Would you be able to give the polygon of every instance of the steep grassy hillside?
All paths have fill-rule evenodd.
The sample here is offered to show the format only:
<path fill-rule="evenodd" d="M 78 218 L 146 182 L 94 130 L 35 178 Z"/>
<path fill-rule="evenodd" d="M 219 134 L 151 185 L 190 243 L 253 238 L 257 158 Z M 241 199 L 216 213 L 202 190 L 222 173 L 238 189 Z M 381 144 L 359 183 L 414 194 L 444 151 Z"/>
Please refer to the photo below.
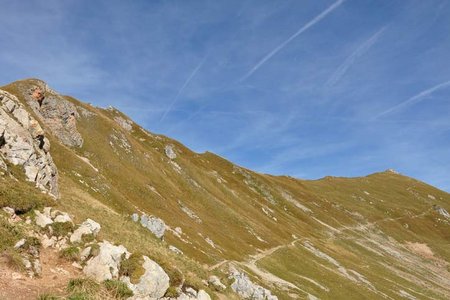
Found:
<path fill-rule="evenodd" d="M 57 204 L 60 209 L 73 214 L 78 223 L 89 217 L 103 224 L 101 237 L 125 245 L 129 250 L 143 252 L 169 270 L 174 278 L 179 271 L 194 286 L 202 285 L 201 280 L 215 273 L 226 283 L 230 266 L 246 271 L 253 280 L 270 289 L 281 299 L 316 297 L 323 299 L 401 299 L 448 299 L 450 295 L 450 221 L 436 211 L 434 204 L 450 211 L 450 195 L 414 179 L 389 171 L 358 178 L 343 178 L 327 177 L 319 180 L 309 181 L 282 176 L 278 177 L 252 172 L 211 153 L 195 153 L 170 138 L 148 132 L 114 108 L 102 109 L 81 102 L 71 97 L 65 96 L 77 109 L 76 126 L 84 141 L 81 147 L 69 147 L 60 142 L 55 135 L 49 135 L 52 156 L 59 172 L 60 199 Z M 163 242 L 156 238 L 146 229 L 131 220 L 132 213 L 153 215 L 163 220 L 168 227 Z M 23 80 L 0 88 L 17 96 L 30 111 L 26 98 L 33 87 L 43 83 L 37 80 Z M 168 250 L 170 244 L 183 251 L 184 255 L 178 255 Z M 229 288 L 225 293 L 228 298 L 236 297 Z M 48 133 L 48 125 L 41 124 Z M 14 189 L 21 188 L 14 183 Z"/>

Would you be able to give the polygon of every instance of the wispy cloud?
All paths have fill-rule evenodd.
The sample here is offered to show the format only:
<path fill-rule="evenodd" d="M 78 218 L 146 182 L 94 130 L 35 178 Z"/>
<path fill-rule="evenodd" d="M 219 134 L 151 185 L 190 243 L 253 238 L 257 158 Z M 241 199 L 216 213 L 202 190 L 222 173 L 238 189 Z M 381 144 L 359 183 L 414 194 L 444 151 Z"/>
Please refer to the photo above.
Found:
<path fill-rule="evenodd" d="M 450 80 L 445 82 L 441 83 L 421 92 L 410 98 L 398 104 L 393 106 L 374 117 L 374 119 L 381 117 L 403 108 L 409 105 L 423 101 L 426 97 L 430 95 L 436 91 L 450 86 Z"/>
<path fill-rule="evenodd" d="M 275 48 L 258 62 L 255 66 L 240 79 L 241 82 L 246 80 L 248 78 L 263 65 L 276 54 L 281 50 L 288 44 L 298 36 L 313 26 L 341 5 L 345 0 L 338 0 L 330 6 L 325 10 L 315 17 L 287 39 Z"/>
<path fill-rule="evenodd" d="M 325 84 L 325 87 L 329 88 L 335 85 L 346 73 L 349 69 L 356 61 L 360 57 L 366 53 L 378 40 L 387 27 L 385 26 L 379 30 L 363 43 L 349 56 L 345 60 L 334 72 Z"/>
<path fill-rule="evenodd" d="M 196 67 L 191 73 L 188 77 L 184 83 L 178 91 L 176 95 L 173 100 L 169 106 L 163 114 L 160 120 L 160 122 L 162 122 L 171 110 L 178 100 L 180 95 L 189 84 L 191 80 L 192 80 L 203 65 L 206 60 L 206 55 L 205 57 Z"/>

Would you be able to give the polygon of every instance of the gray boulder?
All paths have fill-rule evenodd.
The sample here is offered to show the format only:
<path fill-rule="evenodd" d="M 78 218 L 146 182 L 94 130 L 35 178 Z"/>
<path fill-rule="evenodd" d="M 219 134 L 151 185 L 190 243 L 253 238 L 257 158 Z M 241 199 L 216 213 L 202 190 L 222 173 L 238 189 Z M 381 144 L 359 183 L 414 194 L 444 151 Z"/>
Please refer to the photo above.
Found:
<path fill-rule="evenodd" d="M 141 225 L 149 230 L 158 238 L 162 239 L 164 235 L 166 228 L 166 226 L 163 220 L 159 218 L 152 216 L 148 216 L 144 214 L 145 215 L 141 215 L 140 220 Z"/>
<path fill-rule="evenodd" d="M 81 242 L 82 240 L 82 236 L 91 234 L 95 236 L 98 234 L 101 228 L 100 224 L 90 219 L 88 219 L 82 223 L 73 233 L 70 237 L 70 242 L 72 243 Z"/>
<path fill-rule="evenodd" d="M 155 262 L 146 256 L 143 256 L 144 260 L 143 267 L 145 269 L 145 273 L 141 277 L 138 283 L 136 284 L 131 283 L 130 278 L 125 276 L 120 279 L 133 291 L 134 295 L 134 299 L 157 299 L 163 297 L 169 287 L 169 277 L 161 267 Z"/>
<path fill-rule="evenodd" d="M 123 258 L 129 258 L 130 254 L 124 246 L 115 246 L 107 241 L 99 243 L 99 254 L 87 261 L 86 265 L 83 270 L 84 274 L 89 277 L 99 282 L 106 280 L 113 279 L 118 279 L 119 273 L 120 264 Z"/>

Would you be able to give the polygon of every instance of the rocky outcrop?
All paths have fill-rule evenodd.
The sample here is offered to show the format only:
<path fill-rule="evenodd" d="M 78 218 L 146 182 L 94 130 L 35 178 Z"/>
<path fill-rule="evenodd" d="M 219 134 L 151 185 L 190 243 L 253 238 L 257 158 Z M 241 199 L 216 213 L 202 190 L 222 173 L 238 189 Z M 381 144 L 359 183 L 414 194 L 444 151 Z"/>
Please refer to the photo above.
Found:
<path fill-rule="evenodd" d="M 23 167 L 27 180 L 35 183 L 37 187 L 56 197 L 59 195 L 58 186 L 58 174 L 57 169 L 50 154 L 50 142 L 45 136 L 43 130 L 39 124 L 26 110 L 16 97 L 0 89 L 0 160 L 9 162 L 14 165 L 18 165 Z"/>
<path fill-rule="evenodd" d="M 114 121 L 120 125 L 121 127 L 127 131 L 131 131 L 132 129 L 132 121 L 125 119 L 124 118 L 120 116 L 116 116 L 115 118 L 114 116 Z"/>
<path fill-rule="evenodd" d="M 230 271 L 230 279 L 234 279 L 234 281 L 231 286 L 231 287 L 238 295 L 244 299 L 261 300 L 278 300 L 278 297 L 271 294 L 271 291 L 268 290 L 252 282 L 245 273 L 240 272 L 233 267 Z"/>
<path fill-rule="evenodd" d="M 161 267 L 155 262 L 146 256 L 143 256 L 144 262 L 142 266 L 144 268 L 145 272 L 140 278 L 138 283 L 135 284 L 131 283 L 130 278 L 125 276 L 120 279 L 133 291 L 133 292 L 136 299 L 160 298 L 163 297 L 169 287 L 169 277 Z"/>
<path fill-rule="evenodd" d="M 45 82 L 35 79 L 28 79 L 30 80 L 21 81 L 14 83 L 17 90 L 38 117 L 63 144 L 72 147 L 81 147 L 83 143 L 83 139 L 76 126 L 76 119 L 80 117 L 75 105 L 70 102 L 50 88 L 48 86 Z"/>
<path fill-rule="evenodd" d="M 121 260 L 129 258 L 130 254 L 124 246 L 115 246 L 107 241 L 99 243 L 99 254 L 87 261 L 86 265 L 83 270 L 85 275 L 94 279 L 99 282 L 110 279 L 118 279 L 119 275 L 119 271 Z"/>

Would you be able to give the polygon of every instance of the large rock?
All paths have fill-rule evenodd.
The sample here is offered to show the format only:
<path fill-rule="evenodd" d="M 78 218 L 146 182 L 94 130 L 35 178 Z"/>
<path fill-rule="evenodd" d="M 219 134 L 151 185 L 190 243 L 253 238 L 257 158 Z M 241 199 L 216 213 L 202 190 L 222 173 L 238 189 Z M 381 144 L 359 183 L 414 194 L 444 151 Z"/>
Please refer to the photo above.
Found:
<path fill-rule="evenodd" d="M 43 214 L 37 210 L 35 210 L 35 221 L 37 225 L 43 228 L 47 226 L 48 225 L 53 224 L 53 223 L 52 219 L 48 216 L 44 214 Z"/>
<path fill-rule="evenodd" d="M 166 228 L 166 226 L 163 220 L 159 218 L 152 216 L 148 216 L 144 214 L 145 215 L 141 215 L 140 220 L 141 226 L 145 227 L 151 231 L 155 236 L 161 239 L 163 238 Z"/>
<path fill-rule="evenodd" d="M 245 273 L 240 272 L 233 268 L 230 270 L 231 278 L 235 280 L 230 287 L 241 297 L 245 299 L 260 300 L 278 300 L 277 296 L 272 295 L 270 291 L 252 282 Z"/>
<path fill-rule="evenodd" d="M 63 144 L 72 147 L 81 147 L 83 143 L 83 139 L 76 126 L 76 119 L 80 117 L 75 105 L 70 102 L 65 98 L 54 91 L 43 81 L 35 79 L 28 79 L 30 80 L 19 81 L 14 83 L 19 95 L 25 99 L 27 103 L 38 117 Z"/>
<path fill-rule="evenodd" d="M 169 287 L 169 277 L 161 267 L 155 262 L 146 256 L 143 256 L 144 260 L 143 267 L 145 269 L 145 273 L 141 277 L 138 283 L 136 284 L 131 283 L 130 278 L 125 276 L 120 279 L 133 291 L 135 299 L 148 299 L 159 298 L 163 297 Z"/>
<path fill-rule="evenodd" d="M 118 279 L 119 275 L 119 270 L 121 261 L 125 258 L 129 258 L 130 254 L 124 246 L 115 246 L 107 241 L 99 243 L 99 254 L 87 261 L 86 265 L 83 270 L 84 274 L 89 277 L 99 282 L 106 280 L 113 279 Z"/>
<path fill-rule="evenodd" d="M 50 144 L 38 122 L 28 113 L 16 97 L 0 89 L 0 157 L 4 160 L 14 165 L 18 165 L 23 167 L 27 180 L 35 183 L 37 187 L 56 197 L 59 195 L 58 188 L 58 174 L 57 169 L 50 154 Z"/>
<path fill-rule="evenodd" d="M 70 242 L 72 243 L 81 242 L 82 240 L 82 236 L 84 235 L 88 235 L 92 234 L 95 238 L 99 232 L 101 228 L 100 224 L 90 219 L 88 219 L 82 223 L 73 233 L 70 238 Z"/>

